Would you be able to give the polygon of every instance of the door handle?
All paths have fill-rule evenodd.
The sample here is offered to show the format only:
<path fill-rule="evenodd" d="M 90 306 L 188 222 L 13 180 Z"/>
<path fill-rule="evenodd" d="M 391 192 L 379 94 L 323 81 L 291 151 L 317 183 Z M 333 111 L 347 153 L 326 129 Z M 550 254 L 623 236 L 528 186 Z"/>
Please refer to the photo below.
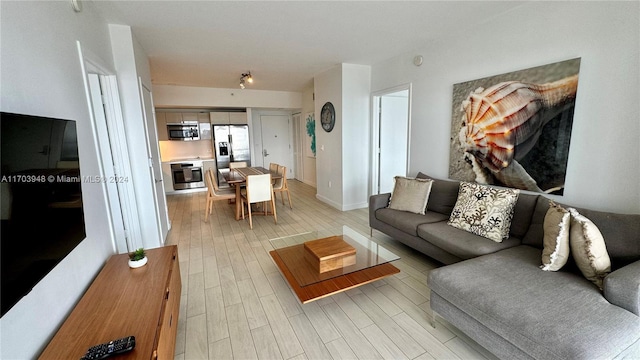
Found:
<path fill-rule="evenodd" d="M 159 179 L 155 179 L 155 182 L 156 184 L 161 182 L 164 180 L 161 179 L 157 180 Z"/>
<path fill-rule="evenodd" d="M 267 149 L 263 149 L 263 156 L 265 157 L 269 156 L 268 151 L 267 153 Z"/>

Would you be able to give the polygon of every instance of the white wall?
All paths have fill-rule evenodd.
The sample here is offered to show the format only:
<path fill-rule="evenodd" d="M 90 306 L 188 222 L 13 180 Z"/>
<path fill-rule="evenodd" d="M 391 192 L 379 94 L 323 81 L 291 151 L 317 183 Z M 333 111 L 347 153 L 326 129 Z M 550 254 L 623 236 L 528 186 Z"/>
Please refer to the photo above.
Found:
<path fill-rule="evenodd" d="M 314 77 L 316 132 L 316 146 L 317 198 L 326 203 L 338 209 L 342 208 L 342 102 L 342 66 L 338 65 Z M 332 131 L 328 133 L 321 127 L 321 109 L 326 102 L 331 102 L 335 108 L 336 118 L 335 125 Z"/>
<path fill-rule="evenodd" d="M 317 156 L 316 160 L 317 176 L 317 198 L 340 210 L 349 210 L 367 206 L 369 165 L 370 78 L 371 67 L 352 64 L 340 64 L 314 77 Z M 335 125 L 332 131 L 328 133 L 321 127 L 321 110 L 326 102 L 331 102 L 335 108 L 336 118 Z"/>
<path fill-rule="evenodd" d="M 376 91 L 405 83 L 413 83 L 411 154 L 410 173 L 424 172 L 440 178 L 447 178 L 453 84 L 484 77 L 574 58 L 581 57 L 580 77 L 574 117 L 564 196 L 557 198 L 560 202 L 609 211 L 640 213 L 640 104 L 638 100 L 640 96 L 640 2 L 529 2 L 500 17 L 497 21 L 456 36 L 428 44 L 416 51 L 373 66 L 372 75 L 372 90 Z M 413 66 L 411 59 L 418 54 L 425 56 L 422 67 Z"/>
<path fill-rule="evenodd" d="M 188 108 L 209 107 L 241 107 L 299 109 L 302 107 L 302 94 L 299 92 L 269 91 L 245 89 L 235 89 L 213 88 L 181 86 L 167 85 L 153 85 L 154 102 L 155 106 L 169 108 L 173 107 L 177 108 L 184 107 Z"/>
<path fill-rule="evenodd" d="M 371 67 L 367 66 L 350 64 L 342 64 L 343 77 L 342 82 L 342 105 L 343 109 L 342 124 L 342 149 L 343 197 L 342 210 L 349 210 L 367 207 L 369 190 L 370 118 Z"/>
<path fill-rule="evenodd" d="M 79 152 L 82 175 L 100 175 L 96 145 L 85 93 L 76 42 L 80 40 L 84 53 L 89 54 L 107 68 L 113 69 L 108 30 L 106 23 L 95 10 L 92 2 L 84 2 L 84 12 L 74 13 L 68 1 L 60 2 L 14 2 L 0 1 L 1 29 L 0 107 L 2 111 L 77 120 Z M 37 357 L 107 259 L 114 251 L 114 246 L 110 238 L 105 195 L 101 184 L 82 183 L 82 187 L 87 237 L 24 298 L 0 319 L 0 359 L 25 359 Z"/>

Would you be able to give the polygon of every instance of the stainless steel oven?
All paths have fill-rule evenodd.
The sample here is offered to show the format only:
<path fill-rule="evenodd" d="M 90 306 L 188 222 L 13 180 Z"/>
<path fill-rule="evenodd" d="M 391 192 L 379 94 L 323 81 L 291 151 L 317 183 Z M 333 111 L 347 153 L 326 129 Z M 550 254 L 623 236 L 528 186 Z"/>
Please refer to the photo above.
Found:
<path fill-rule="evenodd" d="M 205 188 L 203 166 L 203 161 L 195 161 L 193 162 L 188 162 L 171 164 L 171 169 L 173 182 L 173 186 L 175 190 L 191 189 L 196 188 Z"/>

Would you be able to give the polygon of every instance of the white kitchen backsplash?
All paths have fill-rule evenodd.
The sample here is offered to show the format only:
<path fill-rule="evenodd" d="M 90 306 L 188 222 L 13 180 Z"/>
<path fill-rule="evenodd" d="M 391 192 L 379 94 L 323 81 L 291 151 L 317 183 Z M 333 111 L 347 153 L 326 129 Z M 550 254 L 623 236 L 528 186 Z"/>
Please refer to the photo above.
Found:
<path fill-rule="evenodd" d="M 201 157 L 206 158 L 213 157 L 212 146 L 211 140 L 199 140 L 195 141 L 159 141 L 160 153 L 162 161 L 170 161 L 174 159 L 193 158 Z"/>

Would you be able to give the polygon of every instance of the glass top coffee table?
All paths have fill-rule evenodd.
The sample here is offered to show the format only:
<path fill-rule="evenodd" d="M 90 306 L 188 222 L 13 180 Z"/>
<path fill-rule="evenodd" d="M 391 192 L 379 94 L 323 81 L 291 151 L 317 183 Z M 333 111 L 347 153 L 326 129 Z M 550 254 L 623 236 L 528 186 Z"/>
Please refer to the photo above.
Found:
<path fill-rule="evenodd" d="M 400 258 L 396 255 L 346 225 L 338 228 L 304 233 L 270 240 L 274 250 L 269 252 L 276 264 L 302 303 L 308 302 L 375 281 L 400 272 L 391 262 Z"/>

